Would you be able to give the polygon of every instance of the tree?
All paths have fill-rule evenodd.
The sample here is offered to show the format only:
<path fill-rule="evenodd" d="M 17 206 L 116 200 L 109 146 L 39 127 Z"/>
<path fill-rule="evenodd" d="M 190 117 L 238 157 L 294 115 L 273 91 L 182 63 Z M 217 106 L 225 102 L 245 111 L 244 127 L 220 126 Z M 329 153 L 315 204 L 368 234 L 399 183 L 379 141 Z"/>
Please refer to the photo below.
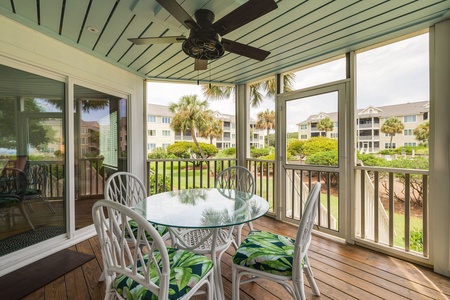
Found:
<path fill-rule="evenodd" d="M 413 132 L 417 140 L 423 143 L 425 143 L 428 141 L 429 135 L 429 121 L 426 121 L 415 128 Z"/>
<path fill-rule="evenodd" d="M 265 109 L 267 110 L 258 113 L 257 118 L 256 127 L 259 129 L 263 129 L 267 130 L 266 139 L 266 143 L 268 148 L 269 146 L 269 138 L 270 130 L 275 128 L 275 113 L 273 110 Z"/>
<path fill-rule="evenodd" d="M 196 95 L 191 95 L 187 96 L 183 96 L 177 103 L 170 103 L 169 110 L 175 114 L 171 121 L 170 126 L 173 130 L 187 132 L 185 131 L 190 131 L 192 139 L 199 150 L 200 155 L 205 159 L 205 155 L 200 147 L 196 137 L 196 133 L 206 130 L 212 119 L 212 111 L 208 109 L 208 102 L 205 100 L 199 100 Z"/>
<path fill-rule="evenodd" d="M 16 120 L 17 99 L 10 97 L 0 98 L 0 120 L 1 124 L 8 124 L 8 126 L 1 126 L 0 129 L 0 148 L 13 149 L 17 148 L 16 131 L 16 125 L 15 118 Z M 42 119 L 30 118 L 28 123 L 29 137 L 29 142 L 33 148 L 42 149 L 49 143 L 55 140 L 56 132 L 43 123 Z M 30 98 L 25 98 L 24 105 L 24 111 L 31 112 L 41 112 L 42 108 L 37 103 L 37 102 Z"/>
<path fill-rule="evenodd" d="M 265 97 L 272 97 L 276 95 L 276 83 L 275 78 L 271 78 L 271 79 L 253 84 L 249 85 L 250 91 L 250 103 L 252 107 L 259 107 Z M 235 87 L 228 86 L 202 85 L 202 91 L 204 96 L 209 100 L 221 100 L 230 97 Z M 293 90 L 293 83 L 295 79 L 295 73 L 291 73 L 283 76 L 283 92 L 288 92 Z"/>
<path fill-rule="evenodd" d="M 318 122 L 317 127 L 318 130 L 324 132 L 332 131 L 334 127 L 334 125 L 330 118 L 329 117 L 325 117 Z M 326 134 L 325 135 L 326 137 Z"/>
<path fill-rule="evenodd" d="M 217 119 L 212 118 L 209 123 L 205 130 L 201 131 L 200 134 L 201 137 L 208 138 L 210 139 L 210 144 L 213 144 L 213 139 L 215 138 L 219 138 L 222 136 L 223 132 L 222 121 Z"/>
<path fill-rule="evenodd" d="M 393 137 L 396 133 L 400 133 L 404 130 L 404 125 L 400 119 L 396 117 L 390 117 L 390 118 L 386 120 L 383 124 L 380 129 L 381 132 L 389 135 L 390 137 L 390 141 L 389 145 L 391 149 L 392 147 L 392 143 Z"/>

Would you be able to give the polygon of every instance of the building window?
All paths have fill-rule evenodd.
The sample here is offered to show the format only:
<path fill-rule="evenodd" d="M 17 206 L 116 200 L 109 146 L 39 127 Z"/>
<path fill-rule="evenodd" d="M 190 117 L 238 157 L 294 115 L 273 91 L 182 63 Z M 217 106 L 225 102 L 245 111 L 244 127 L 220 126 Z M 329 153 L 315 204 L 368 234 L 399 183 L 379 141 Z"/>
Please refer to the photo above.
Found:
<path fill-rule="evenodd" d="M 390 137 L 391 135 L 389 133 L 385 133 L 385 137 Z M 395 134 L 394 132 L 392 136 L 396 136 L 396 132 Z"/>
<path fill-rule="evenodd" d="M 416 122 L 416 115 L 412 115 L 408 116 L 404 116 L 404 123 L 407 123 Z"/>
<path fill-rule="evenodd" d="M 156 116 L 149 115 L 148 118 L 148 122 L 155 123 L 156 121 Z"/>
<path fill-rule="evenodd" d="M 406 142 L 405 141 L 404 146 L 409 146 L 413 147 L 417 146 L 416 142 Z"/>
<path fill-rule="evenodd" d="M 156 130 L 151 130 L 153 129 L 149 130 L 148 131 L 148 136 L 156 136 Z"/>
<path fill-rule="evenodd" d="M 167 149 L 170 144 L 171 143 L 163 143 L 162 146 L 163 149 Z"/>
<path fill-rule="evenodd" d="M 169 130 L 162 130 L 162 136 L 167 136 L 165 137 L 172 135 L 170 133 L 172 132 Z"/>
<path fill-rule="evenodd" d="M 330 137 L 333 138 L 337 139 L 338 137 L 338 133 L 332 133 L 331 132 Z"/>
<path fill-rule="evenodd" d="M 148 146 L 148 148 L 146 149 L 150 150 L 154 150 L 156 148 L 156 144 L 154 143 L 149 143 Z"/>
<path fill-rule="evenodd" d="M 302 134 L 300 137 L 300 139 L 305 140 L 307 139 L 307 135 L 306 134 Z"/>
<path fill-rule="evenodd" d="M 413 129 L 405 129 L 403 133 L 405 137 L 406 136 L 412 136 L 413 134 Z"/>
<path fill-rule="evenodd" d="M 232 138 L 235 139 L 236 138 L 236 134 L 232 134 Z"/>
<path fill-rule="evenodd" d="M 428 120 L 428 112 L 425 112 L 423 115 L 423 120 Z"/>
<path fill-rule="evenodd" d="M 171 118 L 169 117 L 162 117 L 162 123 L 166 124 L 170 124 L 171 120 Z"/>
<path fill-rule="evenodd" d="M 385 148 L 388 149 L 395 149 L 396 147 L 396 143 L 389 144 L 391 143 L 385 143 Z"/>
<path fill-rule="evenodd" d="M 300 129 L 302 130 L 306 130 L 307 129 L 307 125 L 300 125 Z"/>

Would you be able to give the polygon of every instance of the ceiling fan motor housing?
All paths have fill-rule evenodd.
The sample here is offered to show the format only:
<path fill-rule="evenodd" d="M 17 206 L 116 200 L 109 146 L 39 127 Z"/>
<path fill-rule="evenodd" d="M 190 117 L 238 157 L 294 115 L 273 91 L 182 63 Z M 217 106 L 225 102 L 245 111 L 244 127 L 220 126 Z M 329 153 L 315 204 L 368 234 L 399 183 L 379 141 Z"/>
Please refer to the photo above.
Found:
<path fill-rule="evenodd" d="M 209 60 L 217 59 L 223 55 L 225 50 L 220 41 L 220 36 L 211 26 L 214 19 L 214 15 L 211 11 L 204 9 L 196 10 L 195 17 L 200 28 L 196 30 L 191 30 L 190 33 L 189 38 L 184 41 L 182 45 L 182 49 L 187 55 L 196 59 Z"/>

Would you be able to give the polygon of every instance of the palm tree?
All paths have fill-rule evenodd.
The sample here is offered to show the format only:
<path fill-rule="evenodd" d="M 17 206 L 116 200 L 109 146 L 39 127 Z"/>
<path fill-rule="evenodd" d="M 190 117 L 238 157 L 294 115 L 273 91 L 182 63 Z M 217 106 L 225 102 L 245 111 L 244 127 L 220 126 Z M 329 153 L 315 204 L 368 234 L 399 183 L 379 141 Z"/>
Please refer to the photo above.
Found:
<path fill-rule="evenodd" d="M 269 147 L 269 138 L 270 130 L 275 128 L 275 113 L 273 110 L 265 109 L 267 110 L 258 113 L 257 118 L 256 127 L 259 129 L 266 129 L 267 131 L 266 139 L 267 147 Z"/>
<path fill-rule="evenodd" d="M 396 133 L 400 133 L 404 130 L 404 125 L 400 119 L 396 117 L 390 117 L 390 118 L 386 120 L 383 124 L 380 129 L 381 132 L 389 135 L 390 136 L 390 140 L 389 147 L 392 148 L 392 143 L 393 137 Z"/>
<path fill-rule="evenodd" d="M 212 119 L 212 111 L 208 109 L 208 103 L 205 99 L 204 101 L 198 99 L 196 95 L 191 95 L 187 96 L 183 96 L 177 103 L 170 103 L 169 110 L 175 114 L 171 121 L 170 126 L 173 130 L 186 132 L 190 130 L 192 139 L 199 150 L 201 157 L 206 158 L 196 138 L 196 132 L 203 132 L 208 126 Z"/>
<path fill-rule="evenodd" d="M 234 87 L 232 86 L 228 86 L 208 85 L 202 85 L 201 87 L 203 95 L 207 100 L 222 100 L 230 97 L 232 92 L 234 91 Z"/>
<path fill-rule="evenodd" d="M 222 121 L 218 119 L 213 118 L 205 129 L 206 130 L 201 131 L 200 134 L 201 137 L 208 138 L 210 139 L 210 144 L 213 144 L 213 139 L 215 138 L 219 138 L 222 136 L 223 132 Z"/>
<path fill-rule="evenodd" d="M 429 130 L 430 130 L 428 121 L 426 121 L 415 128 L 413 132 L 417 140 L 423 143 L 427 142 L 429 137 Z"/>
<path fill-rule="evenodd" d="M 272 97 L 276 95 L 276 82 L 274 77 L 265 81 L 253 84 L 249 86 L 250 90 L 250 102 L 251 106 L 255 108 L 260 106 L 262 102 L 264 97 Z M 204 96 L 209 100 L 221 100 L 230 97 L 235 87 L 228 86 L 202 85 L 202 91 Z M 295 73 L 291 73 L 283 76 L 283 85 L 284 87 L 283 92 L 287 92 L 292 91 L 292 88 L 295 77 Z"/>
<path fill-rule="evenodd" d="M 333 130 L 334 126 L 334 125 L 330 118 L 329 117 L 325 117 L 319 121 L 317 125 L 317 129 L 320 131 L 325 132 L 325 136 L 326 136 L 326 132 L 331 131 Z"/>

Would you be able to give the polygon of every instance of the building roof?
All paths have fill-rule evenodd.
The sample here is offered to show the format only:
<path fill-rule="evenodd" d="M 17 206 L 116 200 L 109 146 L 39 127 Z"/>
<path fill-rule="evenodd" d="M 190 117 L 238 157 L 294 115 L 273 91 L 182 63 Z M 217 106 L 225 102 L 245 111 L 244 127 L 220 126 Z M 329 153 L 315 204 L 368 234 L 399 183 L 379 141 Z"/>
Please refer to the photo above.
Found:
<path fill-rule="evenodd" d="M 365 108 L 357 110 L 356 114 L 358 118 L 367 117 L 371 117 L 388 118 L 393 116 L 397 117 L 422 114 L 429 111 L 429 101 L 419 101 L 421 102 L 416 102 L 400 104 L 383 106 L 369 106 Z M 321 112 L 315 115 L 311 115 L 305 120 L 296 124 L 297 126 L 317 122 L 321 119 L 328 116 L 333 122 L 338 122 L 338 113 L 336 112 L 324 113 L 326 112 Z"/>
<path fill-rule="evenodd" d="M 164 116 L 171 117 L 175 114 L 170 111 L 168 106 L 163 105 L 151 104 L 147 104 L 147 114 L 149 115 L 160 116 Z"/>

